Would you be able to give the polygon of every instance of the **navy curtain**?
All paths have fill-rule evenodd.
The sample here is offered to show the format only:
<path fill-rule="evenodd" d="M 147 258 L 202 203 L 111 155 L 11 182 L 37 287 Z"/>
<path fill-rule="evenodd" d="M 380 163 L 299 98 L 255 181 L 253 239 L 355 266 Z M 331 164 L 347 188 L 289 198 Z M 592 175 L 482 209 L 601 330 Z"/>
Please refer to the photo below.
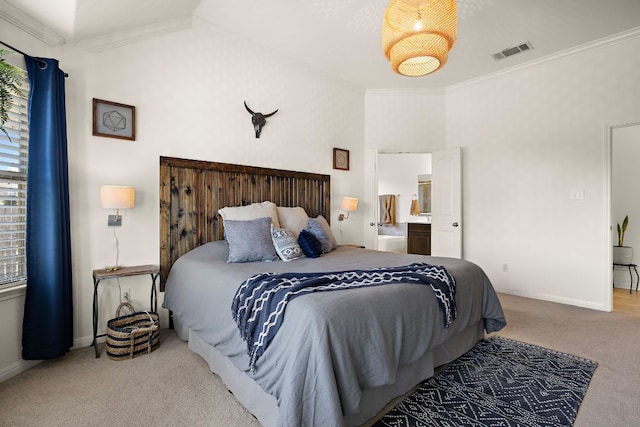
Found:
<path fill-rule="evenodd" d="M 64 72 L 58 68 L 58 60 L 25 56 L 30 87 L 28 108 L 29 118 L 29 143 L 26 240 L 27 282 L 22 341 L 22 358 L 28 360 L 50 359 L 62 356 L 73 346 L 73 318 L 68 175 Z"/>

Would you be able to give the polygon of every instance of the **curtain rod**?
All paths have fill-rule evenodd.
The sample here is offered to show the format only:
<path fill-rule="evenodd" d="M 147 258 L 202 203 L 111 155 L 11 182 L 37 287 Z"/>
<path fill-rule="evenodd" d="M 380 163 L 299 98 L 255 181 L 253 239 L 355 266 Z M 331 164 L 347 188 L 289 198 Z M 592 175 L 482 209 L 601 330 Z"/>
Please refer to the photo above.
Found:
<path fill-rule="evenodd" d="M 14 51 L 25 56 L 27 56 L 35 59 L 38 60 L 38 58 L 33 57 L 18 49 L 1 40 L 0 39 L 0 44 L 1 44 Z M 42 61 L 38 62 L 42 65 L 46 65 L 46 63 Z M 65 77 L 68 77 L 68 74 L 62 70 L 60 71 L 63 71 Z"/>

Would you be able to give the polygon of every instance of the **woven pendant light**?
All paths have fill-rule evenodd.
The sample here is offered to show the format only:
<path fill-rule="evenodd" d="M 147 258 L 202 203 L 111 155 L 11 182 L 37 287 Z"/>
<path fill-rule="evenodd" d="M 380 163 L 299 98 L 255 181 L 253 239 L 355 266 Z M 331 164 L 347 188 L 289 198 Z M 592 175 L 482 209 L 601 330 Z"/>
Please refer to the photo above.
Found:
<path fill-rule="evenodd" d="M 405 76 L 423 76 L 431 73 L 441 68 L 446 64 L 449 52 L 452 48 L 457 38 L 457 17 L 455 0 L 392 0 L 386 10 L 383 21 L 382 36 L 382 48 L 394 71 Z"/>

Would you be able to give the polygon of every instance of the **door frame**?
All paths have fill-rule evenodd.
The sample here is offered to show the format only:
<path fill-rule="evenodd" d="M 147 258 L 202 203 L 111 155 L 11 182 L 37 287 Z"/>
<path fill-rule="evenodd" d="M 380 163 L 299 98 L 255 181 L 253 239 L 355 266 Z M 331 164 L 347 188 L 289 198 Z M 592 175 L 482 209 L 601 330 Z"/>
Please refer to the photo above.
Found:
<path fill-rule="evenodd" d="M 366 171 L 364 182 L 367 188 L 366 190 L 371 201 L 369 213 L 369 217 L 364 219 L 363 226 L 363 238 L 365 247 L 378 250 L 377 231 L 378 204 L 377 202 L 378 198 L 377 194 L 378 190 L 378 157 L 379 151 L 377 147 L 365 150 L 365 170 L 370 167 L 370 177 Z M 368 179 L 371 179 L 371 185 L 368 185 Z"/>
<path fill-rule="evenodd" d="M 368 177 L 372 180 L 371 184 L 367 186 L 371 196 L 370 216 L 369 220 L 365 220 L 363 224 L 365 246 L 374 249 L 378 249 L 377 232 L 377 223 L 379 216 L 378 191 L 379 169 L 379 156 L 387 154 L 431 154 L 431 169 L 433 175 L 433 159 L 434 153 L 450 152 L 457 151 L 457 163 L 459 167 L 459 176 L 454 177 L 457 184 L 459 193 L 459 204 L 458 202 L 459 211 L 456 211 L 456 221 L 459 227 L 456 231 L 458 238 L 458 250 L 455 257 L 463 258 L 463 252 L 462 225 L 463 221 L 462 202 L 462 190 L 461 147 L 448 147 L 429 151 L 410 151 L 406 152 L 386 151 L 381 151 L 377 148 L 373 148 L 365 151 L 365 163 L 371 167 L 370 174 L 365 171 L 365 185 Z"/>
<path fill-rule="evenodd" d="M 616 124 L 609 124 L 605 125 L 604 162 L 604 174 L 603 179 L 605 184 L 604 193 L 604 208 L 605 224 L 603 236 L 605 258 L 603 261 L 603 269 L 604 273 L 603 282 L 603 299 L 604 305 L 603 309 L 610 312 L 614 310 L 613 303 L 613 284 L 612 254 L 613 250 L 612 241 L 613 230 L 612 217 L 612 193 L 613 153 L 613 136 L 614 130 L 635 126 L 640 126 L 640 121 L 635 121 Z"/>

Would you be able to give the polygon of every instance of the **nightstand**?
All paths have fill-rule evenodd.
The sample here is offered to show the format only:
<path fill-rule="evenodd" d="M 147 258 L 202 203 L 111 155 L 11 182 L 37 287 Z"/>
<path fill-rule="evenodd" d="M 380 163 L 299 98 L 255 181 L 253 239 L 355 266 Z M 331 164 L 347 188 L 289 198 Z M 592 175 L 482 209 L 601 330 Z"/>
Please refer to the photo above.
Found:
<path fill-rule="evenodd" d="M 99 269 L 93 270 L 93 281 L 94 285 L 93 304 L 93 340 L 92 344 L 95 349 L 95 357 L 99 359 L 100 355 L 97 346 L 97 338 L 107 335 L 105 334 L 97 335 L 98 311 L 98 305 L 97 294 L 98 286 L 102 280 L 150 274 L 152 281 L 150 303 L 150 310 L 157 313 L 157 294 L 156 281 L 159 275 L 159 266 L 155 265 L 141 265 L 137 266 L 123 267 L 115 270 Z"/>

